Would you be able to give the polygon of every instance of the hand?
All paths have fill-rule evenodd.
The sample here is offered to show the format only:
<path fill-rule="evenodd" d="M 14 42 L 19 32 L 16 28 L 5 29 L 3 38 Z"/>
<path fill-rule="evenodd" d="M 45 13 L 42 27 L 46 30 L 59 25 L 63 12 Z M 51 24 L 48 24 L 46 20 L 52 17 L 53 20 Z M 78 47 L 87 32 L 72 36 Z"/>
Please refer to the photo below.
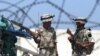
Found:
<path fill-rule="evenodd" d="M 70 30 L 71 29 L 67 29 L 67 32 L 65 33 L 72 34 Z"/>
<path fill-rule="evenodd" d="M 83 44 L 82 47 L 88 49 L 90 47 L 89 44 Z"/>
<path fill-rule="evenodd" d="M 87 45 L 85 44 L 83 44 L 82 47 L 87 47 Z"/>

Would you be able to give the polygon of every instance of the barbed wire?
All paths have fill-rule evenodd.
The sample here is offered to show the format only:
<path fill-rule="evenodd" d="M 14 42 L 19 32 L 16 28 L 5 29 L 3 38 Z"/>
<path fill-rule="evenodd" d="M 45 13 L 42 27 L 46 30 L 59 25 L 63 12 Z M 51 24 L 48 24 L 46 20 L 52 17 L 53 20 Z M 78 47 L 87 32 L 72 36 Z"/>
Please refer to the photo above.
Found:
<path fill-rule="evenodd" d="M 16 5 L 21 3 L 25 0 L 21 0 L 17 2 L 14 4 Z M 10 5 L 9 6 L 3 9 L 0 10 L 5 10 L 13 7 Z"/>
<path fill-rule="evenodd" d="M 65 1 L 63 0 L 62 7 L 59 6 L 53 3 L 49 0 L 44 1 L 36 2 L 38 0 L 34 0 L 33 3 L 27 5 L 22 8 L 18 7 L 17 4 L 19 4 L 23 2 L 25 0 L 21 0 L 21 1 L 16 2 L 18 3 L 13 4 L 6 1 L 0 1 L 0 3 L 3 3 L 11 5 L 3 9 L 0 9 L 0 12 L 5 11 L 7 10 L 5 9 L 8 9 L 12 7 L 14 7 L 18 9 L 17 12 L 16 10 L 14 14 L 14 11 L 11 15 L 10 14 L 8 18 L 13 17 L 11 16 L 15 16 L 15 18 L 17 21 L 21 21 L 22 25 L 26 17 L 31 21 L 29 22 L 32 22 L 34 28 L 34 26 L 38 26 L 40 24 L 35 24 L 37 23 L 33 20 L 32 19 L 28 14 L 28 13 L 31 9 L 33 6 L 40 4 L 46 3 L 52 6 L 60 11 L 58 19 L 56 23 L 56 28 L 58 28 L 59 24 L 62 24 L 62 22 L 60 23 L 61 18 L 60 18 L 63 12 L 71 21 L 69 22 L 72 22 L 74 25 L 74 21 L 72 19 L 77 17 L 67 12 L 62 8 L 64 5 Z M 89 18 L 91 17 L 93 17 L 91 16 L 95 13 L 94 12 L 96 9 L 100 1 L 100 0 L 96 0 L 95 4 L 92 10 L 87 17 L 87 20 L 91 19 Z M 21 12 L 22 12 L 22 17 L 21 15 L 19 19 L 18 14 L 18 13 Z M 90 28 L 97 27 L 98 26 L 99 28 L 99 25 L 97 25 Z M 24 10 L 27 9 L 27 11 Z M 8 12 L 11 13 L 11 12 L 12 11 Z M 16 13 L 16 17 L 15 15 Z M 88 22 L 89 22 L 90 21 L 88 21 Z M 65 22 L 64 21 L 64 23 L 65 23 Z"/>
<path fill-rule="evenodd" d="M 27 16 L 30 21 L 37 27 L 37 23 L 36 25 L 35 21 L 33 21 L 31 17 L 28 15 L 27 14 L 23 9 L 19 7 L 15 4 L 10 3 L 6 1 L 0 1 L 0 3 L 4 3 L 12 6 L 13 7 L 17 8 L 19 10 L 15 13 L 18 13 L 20 11 L 26 16 Z M 42 2 L 34 3 L 35 4 L 45 3 L 44 2 L 43 0 Z M 15 14 L 11 14 L 11 15 L 7 17 L 8 19 Z M 3 11 L 1 10 L 0 10 L 1 12 Z M 30 4 L 30 6 L 31 6 L 31 5 Z M 27 7 L 28 7 L 28 6 L 27 5 Z M 25 7 L 24 6 L 24 8 L 25 8 Z M 18 17 L 17 18 L 18 20 Z"/>
<path fill-rule="evenodd" d="M 56 30 L 59 26 L 60 20 L 61 22 L 62 11 L 60 11 L 59 14 L 56 27 L 55 26 Z M 63 8 L 66 0 L 63 0 L 61 7 L 62 8 Z"/>
<path fill-rule="evenodd" d="M 87 20 L 91 19 L 90 18 L 90 16 L 91 18 L 94 13 L 99 3 L 99 0 L 96 0 L 95 4 L 91 11 L 87 17 Z"/>
<path fill-rule="evenodd" d="M 7 17 L 8 19 L 12 17 L 13 16 L 15 16 L 15 19 L 13 20 L 21 21 L 19 22 L 23 24 L 24 21 L 26 17 L 30 20 L 30 23 L 31 21 L 33 25 L 30 27 L 34 27 L 34 26 L 38 27 L 41 23 L 38 23 L 38 24 L 33 20 L 32 19 L 28 14 L 28 13 L 31 9 L 33 6 L 40 4 L 46 3 L 59 10 L 60 12 L 59 13 L 58 20 L 53 22 L 53 24 L 56 24 L 56 27 L 57 29 L 60 24 L 74 24 L 75 26 L 74 20 L 73 22 L 73 18 L 77 18 L 77 17 L 69 13 L 63 9 L 63 8 L 65 1 L 66 0 L 63 0 L 62 5 L 61 7 L 57 5 L 49 0 L 37 2 L 39 0 L 36 0 L 32 1 L 32 3 L 25 6 L 21 8 L 18 6 L 17 5 L 23 2 L 24 2 L 24 0 L 20 0 L 22 1 L 19 1 L 14 4 L 11 3 L 6 1 L 0 1 L 0 3 L 3 3 L 9 5 L 9 6 L 3 9 L 0 9 L 1 14 L 3 12 L 8 12 L 12 14 Z M 100 0 L 96 0 L 96 1 L 94 5 L 94 6 L 91 11 L 87 17 L 87 21 L 88 23 L 92 23 L 96 25 L 90 26 L 89 27 L 89 28 L 100 27 L 100 23 L 93 22 L 89 21 L 90 17 L 92 17 L 92 16 L 94 13 L 97 7 L 100 2 Z M 70 22 L 66 21 L 65 22 L 63 21 L 59 21 L 61 20 L 61 16 L 63 12 L 70 20 Z M 10 10 L 6 10 L 9 9 L 12 7 L 15 7 L 17 10 L 13 12 Z M 22 13 L 23 14 L 19 17 L 18 18 L 18 13 Z M 27 9 L 27 11 L 24 10 Z"/>
<path fill-rule="evenodd" d="M 56 28 L 55 26 L 56 30 L 58 28 L 60 24 L 71 24 L 75 25 L 75 21 L 74 23 L 73 18 L 78 18 L 76 16 L 70 13 L 69 13 L 66 11 L 65 10 L 63 7 L 64 7 L 66 0 L 63 0 L 62 4 L 63 5 L 59 6 L 58 5 L 54 3 L 49 0 L 44 1 L 40 1 L 36 0 L 32 1 L 33 2 L 29 4 L 22 7 L 19 7 L 18 4 L 20 4 L 26 0 L 21 0 L 15 3 L 15 4 L 5 1 L 0 1 L 0 3 L 2 3 L 8 5 L 10 5 L 3 9 L 0 9 L 0 13 L 5 12 L 7 12 L 11 14 L 6 18 L 10 19 L 13 15 L 15 18 L 16 19 L 12 19 L 18 21 L 23 24 L 24 24 L 25 19 L 28 19 L 33 25 L 30 26 L 33 27 L 37 27 L 42 23 L 36 23 L 28 14 L 29 12 L 33 7 L 34 6 L 41 4 L 44 4 L 45 3 L 52 6 L 52 8 L 54 8 L 58 10 L 59 10 L 58 18 L 57 21 L 53 21 L 53 24 L 56 24 Z M 100 27 L 100 23 L 94 22 L 95 21 L 91 21 L 90 22 L 91 18 L 96 10 L 97 6 L 100 5 L 100 0 L 96 0 L 96 1 L 93 7 L 86 19 L 87 19 L 87 23 L 91 23 L 96 25 L 88 26 L 87 27 L 87 28 L 91 28 Z M 61 21 L 61 19 L 62 13 L 66 15 L 66 18 L 67 16 L 70 21 Z M 12 8 L 13 6 L 16 10 L 17 11 L 13 11 L 9 9 Z M 19 18 L 19 13 L 23 13 L 22 14 Z M 98 39 L 97 43 L 99 41 Z M 27 9 L 26 11 L 24 10 Z"/>

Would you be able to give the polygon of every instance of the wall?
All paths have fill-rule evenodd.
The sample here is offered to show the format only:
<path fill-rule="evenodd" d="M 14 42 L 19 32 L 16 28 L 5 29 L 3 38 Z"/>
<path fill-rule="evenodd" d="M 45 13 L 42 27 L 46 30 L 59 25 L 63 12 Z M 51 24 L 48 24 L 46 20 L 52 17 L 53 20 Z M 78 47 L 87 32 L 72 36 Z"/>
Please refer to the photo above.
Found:
<path fill-rule="evenodd" d="M 59 55 L 60 56 L 71 56 L 71 51 L 72 53 L 71 46 L 71 45 L 67 38 L 68 36 L 68 34 L 66 34 L 66 30 L 62 29 L 56 30 L 57 32 L 57 47 Z M 26 40 L 28 39 L 20 38 L 20 41 L 17 42 L 20 42 L 19 45 L 34 52 L 38 53 L 38 51 L 36 43 L 35 44 L 34 40 L 30 39 Z M 92 30 L 92 32 L 93 38 L 96 43 L 94 49 L 94 50 L 91 55 L 87 55 L 90 56 L 100 56 L 100 52 L 99 54 L 100 50 L 100 40 L 99 42 L 100 38 L 100 31 L 98 30 Z M 71 31 L 73 31 L 72 29 Z"/>

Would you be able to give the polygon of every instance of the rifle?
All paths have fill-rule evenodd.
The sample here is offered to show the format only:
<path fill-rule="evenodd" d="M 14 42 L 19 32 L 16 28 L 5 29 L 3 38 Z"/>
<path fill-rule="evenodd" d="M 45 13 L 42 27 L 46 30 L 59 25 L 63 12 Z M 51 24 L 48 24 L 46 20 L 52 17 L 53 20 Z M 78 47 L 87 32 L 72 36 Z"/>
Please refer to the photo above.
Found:
<path fill-rule="evenodd" d="M 22 28 L 23 29 L 24 29 L 28 32 L 29 32 L 32 37 L 35 41 L 36 43 L 40 42 L 38 41 L 36 36 L 39 35 L 37 33 L 33 32 L 28 28 L 22 25 L 22 24 L 15 21 L 11 20 L 12 23 Z"/>
<path fill-rule="evenodd" d="M 24 26 L 20 23 L 17 22 L 13 20 L 11 20 L 12 23 L 22 28 L 23 29 L 29 30 L 30 29 Z"/>
<path fill-rule="evenodd" d="M 92 50 L 93 50 L 94 46 L 95 43 L 93 42 L 89 42 L 88 40 L 84 43 L 77 43 L 78 40 L 74 40 L 74 38 L 72 37 L 74 37 L 70 30 L 68 29 L 67 28 L 67 33 L 72 36 L 69 38 L 68 39 L 70 42 L 72 46 L 73 51 L 74 50 L 73 46 L 76 45 L 77 45 L 83 49 L 87 50 L 86 51 L 87 56 L 88 55 L 91 54 Z M 79 42 L 80 42 L 80 41 L 79 40 Z M 85 45 L 85 46 L 84 47 L 84 45 Z"/>
<path fill-rule="evenodd" d="M 2 17 L 1 21 L 5 23 L 5 22 L 8 23 L 7 21 L 9 21 L 14 24 L 18 26 L 19 26 L 24 29 L 28 29 L 28 28 L 23 26 L 22 24 L 17 22 L 13 20 L 10 20 L 6 18 L 2 15 L 1 17 Z"/>
<path fill-rule="evenodd" d="M 93 42 L 87 42 L 89 43 L 84 43 L 85 46 L 80 46 L 84 48 L 82 49 L 85 49 L 86 50 L 86 54 L 89 55 L 91 54 L 94 48 L 94 44 L 96 43 Z"/>
<path fill-rule="evenodd" d="M 17 22 L 13 20 L 11 20 L 12 23 L 18 26 L 22 29 L 24 29 L 28 32 L 31 33 L 32 36 L 36 35 L 35 34 L 35 32 L 30 31 L 30 29 L 24 26 L 20 23 Z"/>

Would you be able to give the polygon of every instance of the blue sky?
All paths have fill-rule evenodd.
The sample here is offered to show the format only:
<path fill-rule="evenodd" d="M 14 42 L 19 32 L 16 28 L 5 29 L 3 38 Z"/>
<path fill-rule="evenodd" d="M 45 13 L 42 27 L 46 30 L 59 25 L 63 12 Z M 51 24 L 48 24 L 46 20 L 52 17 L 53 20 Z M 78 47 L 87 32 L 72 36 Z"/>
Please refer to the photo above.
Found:
<path fill-rule="evenodd" d="M 31 21 L 33 20 L 36 24 L 41 23 L 40 18 L 41 15 L 47 13 L 53 14 L 55 15 L 54 20 L 54 21 L 58 21 L 59 16 L 60 12 L 58 9 L 48 3 L 42 3 L 44 4 L 40 4 L 34 5 L 32 6 L 28 13 L 27 13 L 32 20 L 28 20 L 30 19 L 26 16 L 27 17 L 22 16 L 23 13 L 21 11 L 17 13 L 18 17 L 15 17 L 14 15 L 10 17 L 11 20 L 15 20 L 16 19 L 18 21 L 17 19 L 19 18 L 21 22 L 24 20 L 21 20 L 22 18 L 25 19 L 24 24 L 22 25 L 28 26 L 26 27 L 34 25 L 33 24 Z M 64 0 L 48 0 L 51 2 L 55 4 L 60 7 L 62 6 L 62 2 L 64 6 L 63 7 L 64 10 L 69 13 L 77 17 L 80 16 L 87 17 L 90 13 L 94 6 L 97 0 L 65 0 L 65 2 L 62 1 Z M 16 13 L 15 11 L 19 9 L 17 7 L 23 8 L 23 7 L 32 3 L 35 1 L 39 2 L 42 1 L 47 1 L 45 0 L 0 0 L 0 6 L 0 10 L 5 9 L 6 8 L 10 6 L 9 4 L 2 3 L 1 1 L 5 1 L 11 3 L 11 4 L 15 4 L 18 6 L 14 6 L 7 9 L 9 10 Z M 90 18 L 89 21 L 94 21 L 92 22 L 100 23 L 100 1 L 96 8 L 93 14 Z M 74 26 L 76 25 L 72 24 L 59 24 L 59 27 L 58 28 L 65 28 L 63 29 L 70 28 L 75 28 Z M 63 13 L 61 13 L 61 16 L 60 21 L 69 22 L 71 22 L 71 20 Z M 1 11 L 0 12 L 0 16 L 1 15 L 3 14 L 6 18 L 7 17 L 10 15 L 11 15 L 11 13 L 6 11 L 1 12 Z M 94 25 L 96 24 L 89 23 L 88 22 L 86 26 L 89 26 Z M 57 24 L 53 24 L 53 27 L 55 27 L 55 29 Z M 99 29 L 100 27 L 96 27 L 93 29 Z M 16 3 L 20 1 L 22 1 L 21 3 L 17 4 Z M 24 9 L 26 13 L 27 9 L 28 8 Z"/>

